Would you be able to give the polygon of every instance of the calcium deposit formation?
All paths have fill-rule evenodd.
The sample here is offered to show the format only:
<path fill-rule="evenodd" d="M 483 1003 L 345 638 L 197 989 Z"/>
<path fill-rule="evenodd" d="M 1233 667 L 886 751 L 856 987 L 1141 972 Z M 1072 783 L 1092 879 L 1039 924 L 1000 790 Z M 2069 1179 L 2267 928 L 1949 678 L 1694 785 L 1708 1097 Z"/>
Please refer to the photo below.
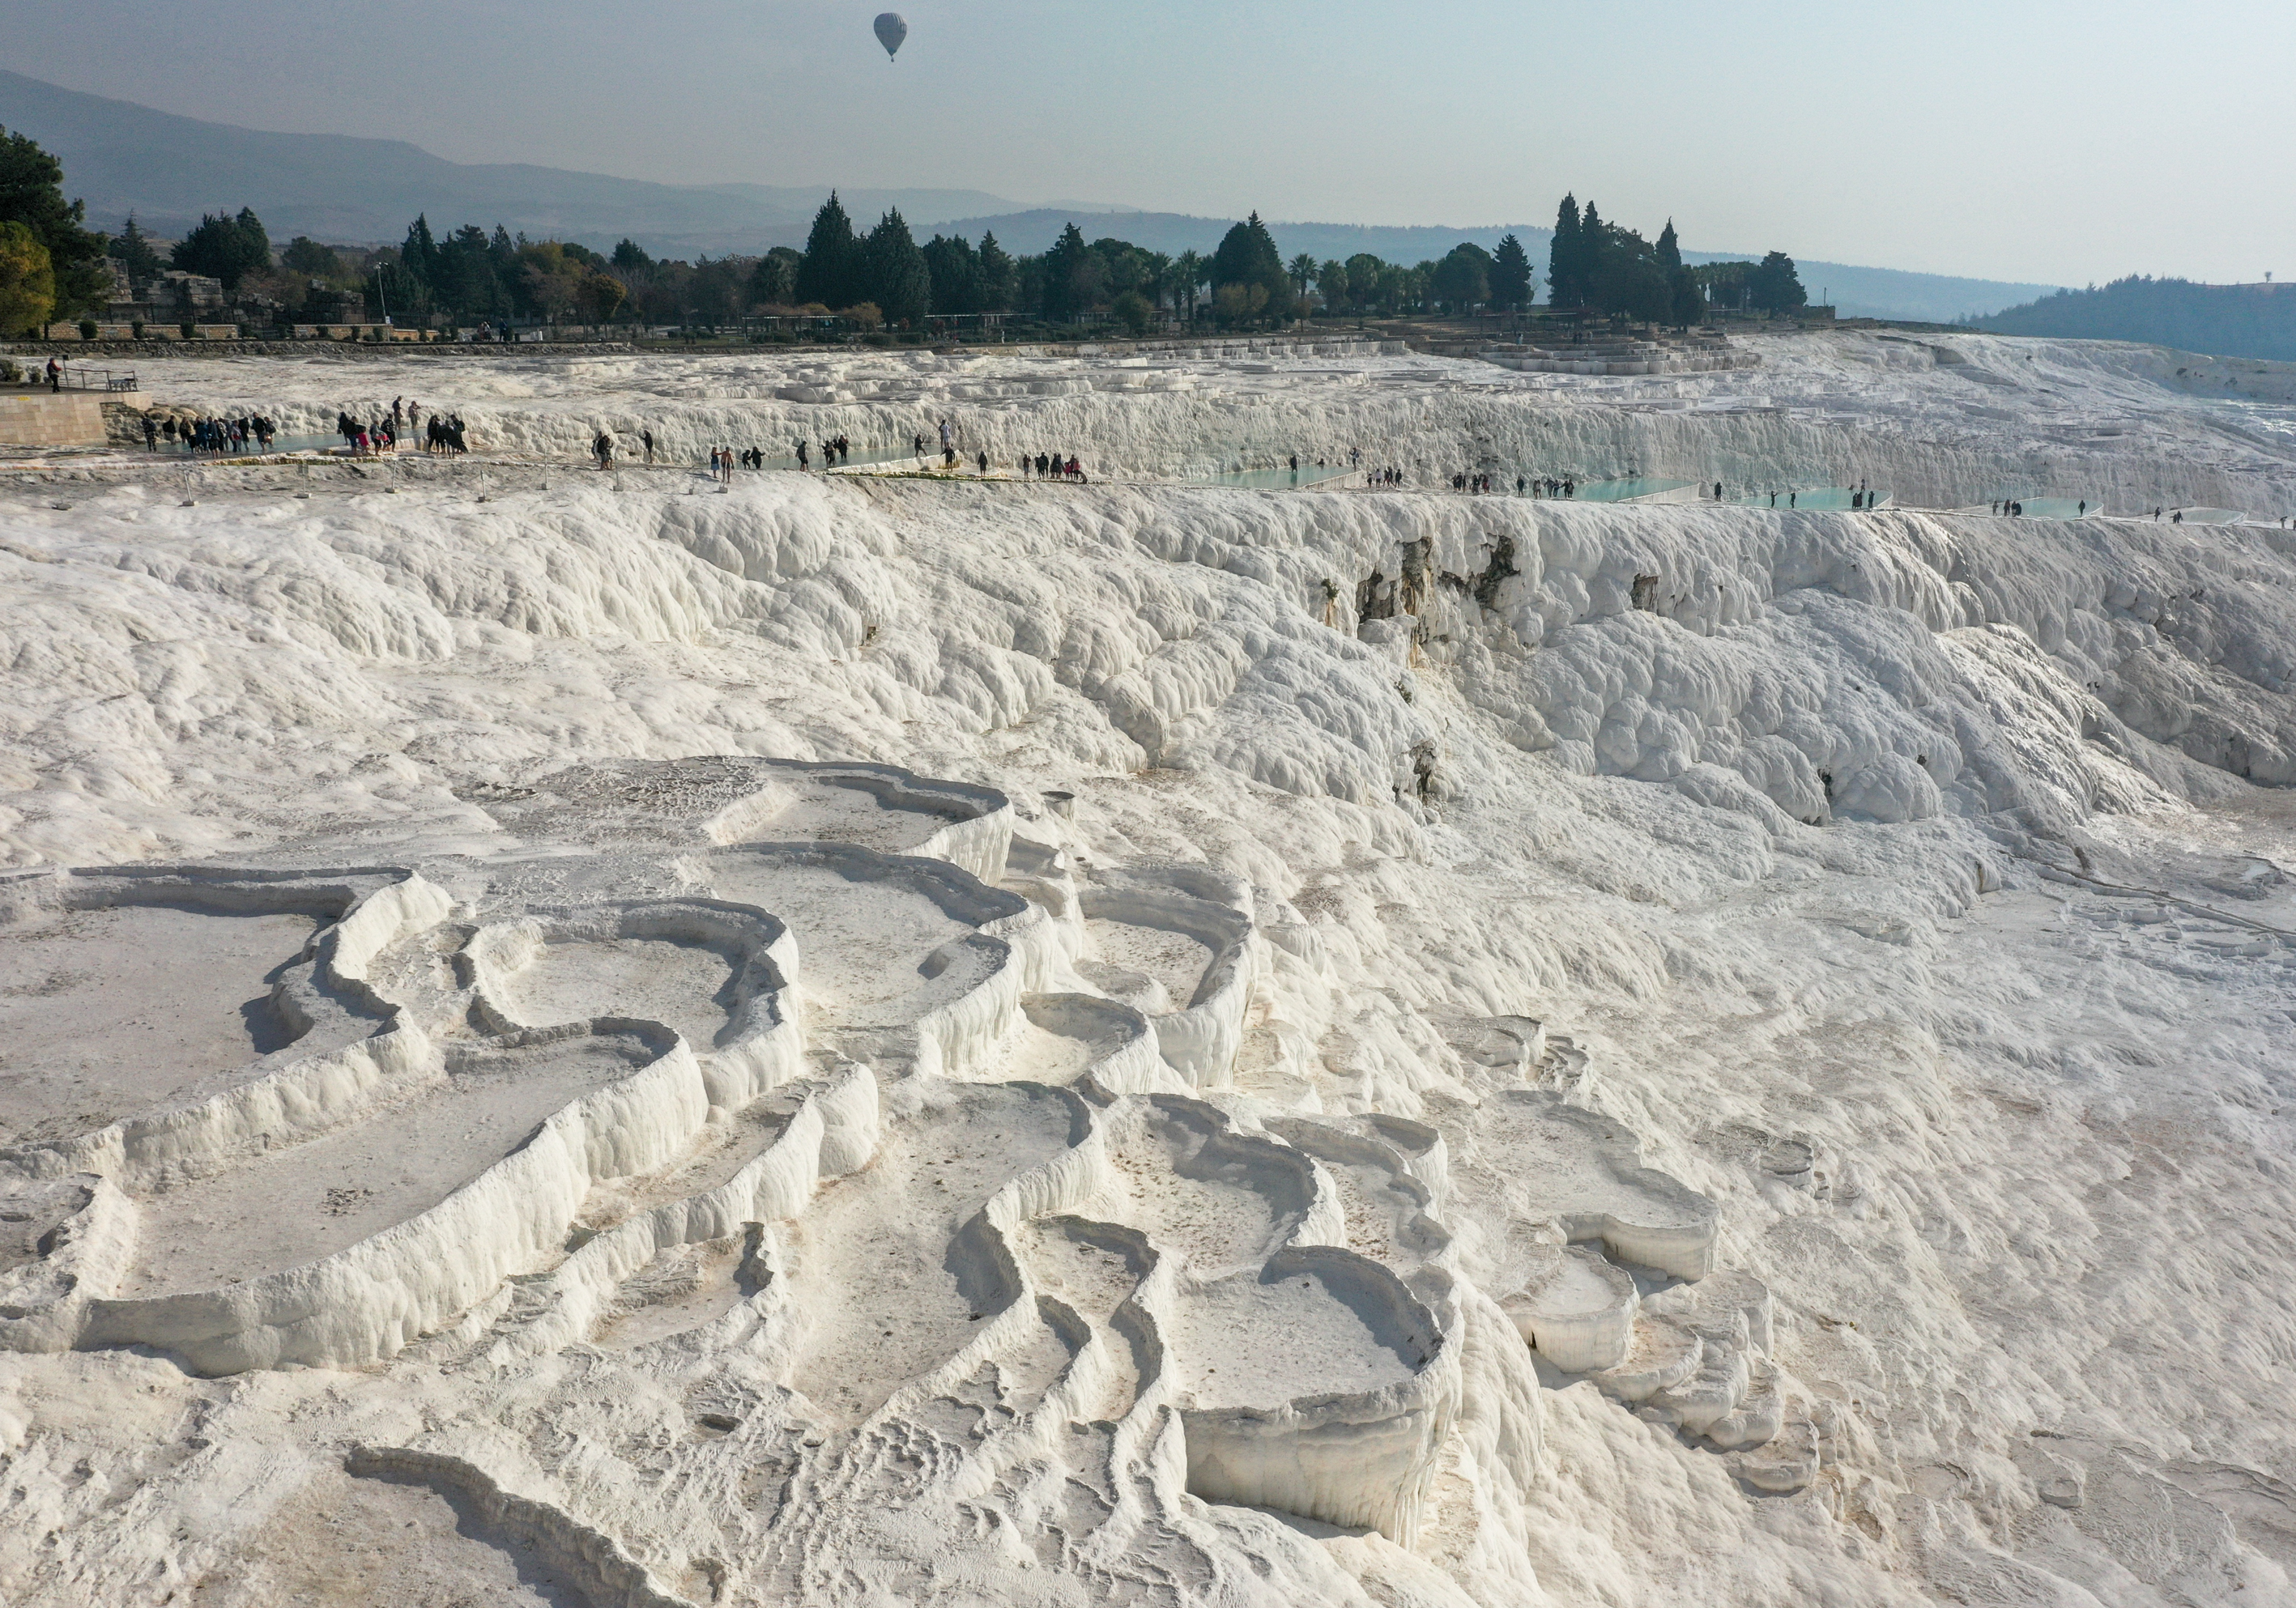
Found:
<path fill-rule="evenodd" d="M 183 466 L 122 450 L 40 454 L 0 486 L 0 1599 L 13 1604 L 1044 1605 L 2286 1604 L 2296 1601 L 2296 369 L 2079 343 L 1839 332 L 1738 342 L 1730 363 L 1597 375 L 1350 344 L 1135 353 L 162 361 L 143 396 L 189 414 L 262 411 L 290 438 L 413 396 L 466 420 L 472 454 Z M 845 436 L 866 448 L 851 471 L 701 473 L 704 454 Z M 1641 483 L 1640 502 L 1517 497 L 1516 476 Z M 908 445 L 947 419 L 963 472 L 920 473 Z M 1021 478 L 1022 453 L 1078 455 L 1088 484 Z M 626 449 L 615 469 L 574 467 L 602 429 Z"/>

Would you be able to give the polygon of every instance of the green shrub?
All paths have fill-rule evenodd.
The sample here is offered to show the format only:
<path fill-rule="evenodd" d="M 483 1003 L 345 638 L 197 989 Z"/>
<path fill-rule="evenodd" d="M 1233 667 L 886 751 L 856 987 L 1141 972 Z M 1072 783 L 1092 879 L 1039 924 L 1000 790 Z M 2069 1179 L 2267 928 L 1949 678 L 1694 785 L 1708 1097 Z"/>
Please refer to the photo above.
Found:
<path fill-rule="evenodd" d="M 194 322 L 185 322 L 179 325 L 179 331 L 182 338 L 187 340 L 198 339 L 198 330 Z"/>
<path fill-rule="evenodd" d="M 132 338 L 137 340 L 145 339 L 146 331 L 146 326 L 144 322 L 139 320 L 133 322 L 131 329 Z"/>
<path fill-rule="evenodd" d="M 78 324 L 78 332 L 84 341 L 93 341 L 97 338 L 98 326 L 93 319 L 84 318 Z"/>

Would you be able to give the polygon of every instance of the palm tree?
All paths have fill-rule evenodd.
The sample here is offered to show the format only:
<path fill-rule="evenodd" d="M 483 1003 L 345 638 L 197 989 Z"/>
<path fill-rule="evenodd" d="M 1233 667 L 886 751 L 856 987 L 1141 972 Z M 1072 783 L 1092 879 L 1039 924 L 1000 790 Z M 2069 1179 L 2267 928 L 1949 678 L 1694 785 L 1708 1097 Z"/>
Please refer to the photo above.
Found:
<path fill-rule="evenodd" d="M 1152 252 L 1146 254 L 1146 261 L 1139 287 L 1157 306 L 1160 306 L 1166 296 L 1173 292 L 1175 264 L 1169 254 Z"/>
<path fill-rule="evenodd" d="M 1287 273 L 1294 282 L 1299 295 L 1305 298 L 1317 274 L 1317 264 L 1311 255 L 1301 253 L 1294 257 L 1287 266 Z"/>
<path fill-rule="evenodd" d="M 1181 253 L 1172 265 L 1175 304 L 1185 299 L 1186 317 L 1193 322 L 1198 299 L 1198 291 L 1207 277 L 1208 263 L 1200 252 L 1191 249 Z"/>

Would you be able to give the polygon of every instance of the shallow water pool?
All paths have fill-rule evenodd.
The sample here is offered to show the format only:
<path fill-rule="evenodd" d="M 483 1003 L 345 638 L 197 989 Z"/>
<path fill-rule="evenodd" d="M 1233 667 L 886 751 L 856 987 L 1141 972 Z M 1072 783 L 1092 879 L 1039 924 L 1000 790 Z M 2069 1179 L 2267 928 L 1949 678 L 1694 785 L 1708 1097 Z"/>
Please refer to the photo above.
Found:
<path fill-rule="evenodd" d="M 1646 478 L 1624 478 L 1578 483 L 1576 488 L 1574 500 L 1584 502 L 1621 502 L 1692 486 L 1694 483 L 1677 480 Z"/>
<path fill-rule="evenodd" d="M 1259 469 L 1238 469 L 1188 477 L 1191 483 L 1252 489 L 1284 489 L 1308 486 L 1347 476 L 1353 472 L 1347 465 L 1318 465 L 1304 462 L 1296 470 L 1284 467 Z"/>
<path fill-rule="evenodd" d="M 1741 505 L 1784 510 L 1792 507 L 1801 510 L 1845 511 L 1853 510 L 1853 499 L 1858 495 L 1855 487 L 1827 487 L 1780 489 L 1773 503 L 1769 490 L 1732 499 Z M 1885 490 L 1866 494 L 1867 501 L 1855 506 L 1882 506 L 1890 502 L 1890 494 Z"/>
<path fill-rule="evenodd" d="M 2098 501 L 2060 497 L 2025 497 L 2013 499 L 2019 502 L 2022 517 L 2069 520 L 2101 513 L 2103 506 Z"/>

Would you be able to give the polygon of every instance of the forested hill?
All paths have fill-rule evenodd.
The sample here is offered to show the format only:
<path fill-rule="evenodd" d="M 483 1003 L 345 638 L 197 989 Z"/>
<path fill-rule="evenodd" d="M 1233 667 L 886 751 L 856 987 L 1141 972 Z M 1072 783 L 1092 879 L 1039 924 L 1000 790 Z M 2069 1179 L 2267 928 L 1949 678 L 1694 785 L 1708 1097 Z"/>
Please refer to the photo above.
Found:
<path fill-rule="evenodd" d="M 2001 333 L 2149 342 L 2194 353 L 2296 361 L 2296 284 L 2207 285 L 2183 280 L 2132 277 L 2082 290 L 2065 290 L 1977 321 L 1976 327 Z"/>

